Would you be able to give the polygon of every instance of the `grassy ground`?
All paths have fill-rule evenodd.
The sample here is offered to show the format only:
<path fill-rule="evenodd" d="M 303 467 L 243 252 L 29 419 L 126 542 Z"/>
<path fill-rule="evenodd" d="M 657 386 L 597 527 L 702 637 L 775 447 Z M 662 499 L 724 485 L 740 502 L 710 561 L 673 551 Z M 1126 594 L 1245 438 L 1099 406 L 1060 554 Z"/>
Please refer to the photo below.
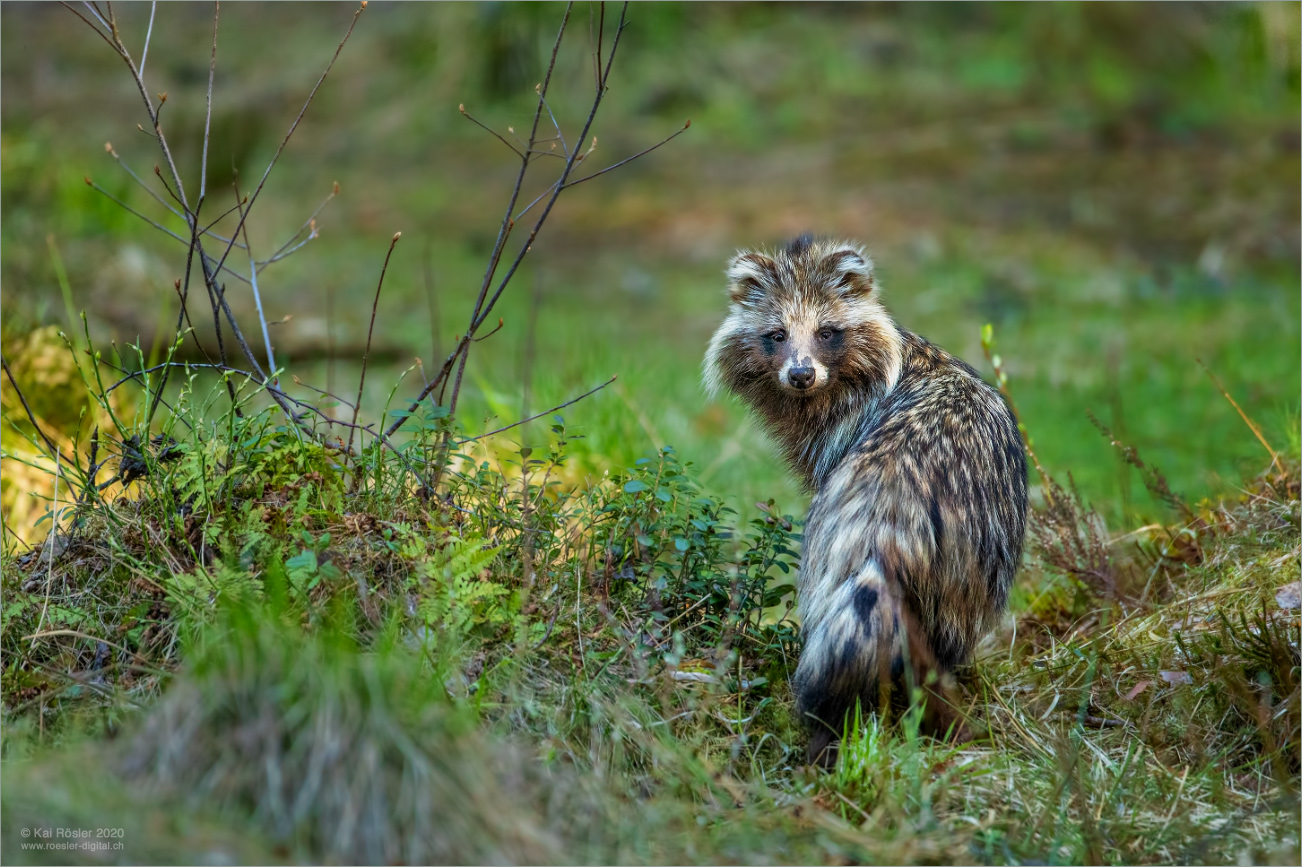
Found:
<path fill-rule="evenodd" d="M 511 862 L 787 862 L 1291 863 L 1299 851 L 1298 482 L 1294 453 L 1227 502 L 1182 508 L 1183 519 L 1114 541 L 1068 491 L 1053 487 L 1033 529 L 1037 567 L 1024 571 L 1007 624 L 963 674 L 969 721 L 985 737 L 961 748 L 919 736 L 917 718 L 862 721 L 831 774 L 808 771 L 787 681 L 798 648 L 788 597 L 799 524 L 778 514 L 739 527 L 727 507 L 701 494 L 672 452 L 586 486 L 565 486 L 564 426 L 556 424 L 552 449 L 499 465 L 467 450 L 453 462 L 442 501 L 422 499 L 402 460 L 373 448 L 355 473 L 262 416 L 227 420 L 229 433 L 208 440 L 200 423 L 136 484 L 139 495 L 85 506 L 58 546 L 6 561 L 4 625 L 7 787 L 2 816 L 6 861 L 65 862 L 20 848 L 22 828 L 121 827 L 123 850 L 79 854 L 85 861 L 285 860 Z"/>
<path fill-rule="evenodd" d="M 396 452 L 369 446 L 355 461 L 297 438 L 253 394 L 241 419 L 213 380 L 175 378 L 152 429 L 141 429 L 146 397 L 80 350 L 130 366 L 167 348 L 184 251 L 85 186 L 84 175 L 139 210 L 162 213 L 103 152 L 104 141 L 147 177 L 154 144 L 134 130 L 139 102 L 119 62 L 63 8 L 0 5 L 3 353 L 44 432 L 79 464 L 54 466 L 7 378 L 3 383 L 3 753 L 0 852 L 6 862 L 727 862 L 1297 863 L 1299 856 L 1299 533 L 1298 4 L 1224 7 L 1102 5 L 917 7 L 637 5 L 598 130 L 598 157 L 614 161 L 693 120 L 689 133 L 615 174 L 568 192 L 499 310 L 505 327 L 473 351 L 457 429 L 472 436 L 527 414 L 555 405 L 618 373 L 617 383 L 561 413 L 460 450 L 431 499 L 437 418 Z M 736 246 L 772 242 L 808 228 L 867 240 L 898 319 L 990 372 L 980 341 L 986 322 L 1038 456 L 1064 488 L 1036 486 L 1032 544 L 1006 619 L 962 678 L 977 743 L 958 748 L 918 736 L 916 719 L 862 720 L 833 773 L 809 772 L 787 682 L 799 647 L 791 595 L 804 499 L 740 406 L 707 403 L 698 386 L 699 357 L 723 310 L 720 268 Z M 461 330 L 510 181 L 506 149 L 459 117 L 458 101 L 495 128 L 522 123 L 555 27 L 555 7 L 372 5 L 277 169 L 250 233 L 256 250 L 273 250 L 339 181 L 342 193 L 319 218 L 322 238 L 268 272 L 262 290 L 285 376 L 352 395 L 380 264 L 393 231 L 403 230 L 380 299 L 362 420 L 417 390 L 410 357 L 441 358 Z M 241 5 L 223 8 L 210 189 L 252 184 L 348 22 L 348 8 Z M 188 184 L 196 176 L 211 24 L 207 9 L 161 9 L 148 62 Z M 567 130 L 585 106 L 587 10 L 578 9 L 553 106 Z M 121 850 L 36 852 L 20 847 L 32 828 L 121 828 Z M 87 490 L 86 463 L 111 455 L 98 480 L 121 468 L 122 441 L 162 432 L 176 441 L 147 451 L 134 483 Z M 214 343 L 197 309 L 184 354 Z M 143 35 L 149 9 L 127 5 L 118 14 Z M 243 323 L 255 322 L 244 284 L 230 294 Z M 1251 431 L 1199 359 L 1261 429 Z"/>

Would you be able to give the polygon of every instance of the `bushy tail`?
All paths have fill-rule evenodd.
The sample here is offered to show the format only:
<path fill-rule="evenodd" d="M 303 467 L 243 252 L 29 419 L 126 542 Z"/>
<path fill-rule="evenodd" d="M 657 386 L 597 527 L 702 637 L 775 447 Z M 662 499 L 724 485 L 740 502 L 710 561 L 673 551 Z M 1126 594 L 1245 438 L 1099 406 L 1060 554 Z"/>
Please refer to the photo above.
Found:
<path fill-rule="evenodd" d="M 923 727 L 932 734 L 945 734 L 956 720 L 945 683 L 947 674 L 938 663 L 923 630 L 893 580 L 886 576 L 875 557 L 856 575 L 842 582 L 830 598 L 805 607 L 804 645 L 794 682 L 799 711 L 811 728 L 810 759 L 827 765 L 835 760 L 834 743 L 840 738 L 847 720 L 858 702 L 864 710 L 907 707 L 914 686 L 927 692 Z"/>

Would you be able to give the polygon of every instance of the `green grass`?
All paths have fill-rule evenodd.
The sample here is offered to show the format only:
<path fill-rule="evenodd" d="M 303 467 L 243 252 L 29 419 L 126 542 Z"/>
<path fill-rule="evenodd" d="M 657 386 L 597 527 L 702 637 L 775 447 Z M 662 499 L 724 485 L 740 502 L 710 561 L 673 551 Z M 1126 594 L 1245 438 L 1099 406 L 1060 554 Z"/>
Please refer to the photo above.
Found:
<path fill-rule="evenodd" d="M 84 175 L 148 214 L 162 213 L 102 152 L 106 138 L 144 176 L 156 155 L 135 129 L 139 99 L 108 50 L 60 8 L 1 6 L 4 355 L 43 429 L 76 464 L 55 468 L 8 380 L 3 380 L 3 562 L 0 566 L 1 855 L 6 862 L 1017 863 L 1298 863 L 1300 850 L 1298 609 L 1285 604 L 1299 577 L 1298 72 L 1297 3 L 1250 7 L 1067 4 L 891 7 L 637 4 L 599 127 L 597 158 L 614 162 L 693 119 L 689 133 L 608 178 L 567 192 L 499 309 L 503 330 L 473 348 L 455 430 L 470 437 L 522 417 L 526 366 L 535 413 L 619 376 L 585 401 L 457 453 L 430 497 L 444 421 L 433 416 L 387 451 L 370 443 L 354 458 L 295 435 L 247 382 L 243 419 L 211 376 L 175 376 L 153 428 L 142 429 L 147 396 L 133 385 L 105 395 L 117 372 L 166 356 L 184 251 L 85 186 Z M 866 240 L 897 319 L 991 374 L 980 340 L 987 322 L 1037 456 L 1063 487 L 1033 485 L 1032 543 L 1004 621 L 961 675 L 965 716 L 982 738 L 961 748 L 920 736 L 916 716 L 859 719 L 831 773 L 809 771 L 788 682 L 800 649 L 791 592 L 805 498 L 742 406 L 708 402 L 699 384 L 699 360 L 725 309 L 721 267 L 738 246 L 772 243 L 807 228 Z M 380 266 L 393 231 L 402 230 L 379 303 L 361 420 L 401 407 L 431 367 L 462 329 L 511 179 L 506 150 L 459 117 L 459 101 L 495 128 L 521 123 L 556 23 L 543 5 L 370 8 L 272 178 L 250 230 L 256 250 L 273 250 L 340 180 L 341 196 L 320 216 L 321 239 L 264 274 L 264 298 L 288 388 L 292 375 L 352 400 Z M 216 206 L 257 177 L 352 12 L 248 4 L 224 9 L 210 183 Z M 187 183 L 196 179 L 211 20 L 206 9 L 161 9 L 149 62 Z M 553 106 L 568 129 L 587 97 L 586 8 L 578 7 Z M 85 478 L 95 429 L 105 482 L 132 436 L 175 438 L 145 451 L 145 476 L 93 493 Z M 34 852 L 22 829 L 122 828 L 121 850 Z M 213 342 L 198 308 L 184 358 Z M 1263 429 L 1264 448 L 1198 361 Z M 229 285 L 241 322 L 253 322 L 246 287 Z M 144 7 L 122 10 L 132 34 L 145 28 Z"/>
<path fill-rule="evenodd" d="M 209 401 L 182 402 L 173 459 L 155 462 L 126 495 L 91 496 L 66 520 L 59 554 L 17 558 L 11 542 L 2 574 L 6 774 L 18 782 L 0 803 L 6 861 L 45 863 L 18 843 L 23 827 L 123 827 L 125 849 L 93 855 L 107 861 L 280 860 L 653 863 L 710 861 L 805 863 L 822 861 L 1120 863 L 1289 862 L 1298 852 L 1299 678 L 1297 610 L 1276 593 L 1296 592 L 1299 504 L 1295 452 L 1238 498 L 1183 509 L 1181 521 L 1113 541 L 1073 494 L 1056 487 L 1034 524 L 1034 566 L 1021 574 L 1009 620 L 962 674 L 968 722 L 985 736 L 959 748 L 920 735 L 917 715 L 858 722 L 833 772 L 821 775 L 803 767 L 803 737 L 787 684 L 798 650 L 788 599 L 799 526 L 775 513 L 745 524 L 701 489 L 671 451 L 599 480 L 566 483 L 569 431 L 555 423 L 546 450 L 481 462 L 472 447 L 451 462 L 445 498 L 430 502 L 406 461 L 428 458 L 438 424 L 399 456 L 373 446 L 347 465 L 283 428 L 269 411 L 239 419 L 221 409 L 221 390 Z M 70 767 L 94 769 L 73 788 Z"/>

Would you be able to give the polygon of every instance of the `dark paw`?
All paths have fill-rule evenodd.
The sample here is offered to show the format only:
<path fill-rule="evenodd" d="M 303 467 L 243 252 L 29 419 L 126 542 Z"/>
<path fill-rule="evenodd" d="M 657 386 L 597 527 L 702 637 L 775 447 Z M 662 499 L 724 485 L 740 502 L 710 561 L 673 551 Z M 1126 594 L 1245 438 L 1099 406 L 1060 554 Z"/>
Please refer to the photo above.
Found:
<path fill-rule="evenodd" d="M 839 749 L 839 743 L 830 730 L 820 729 L 812 733 L 807 749 L 808 762 L 811 766 L 824 769 L 831 769 L 836 765 Z"/>

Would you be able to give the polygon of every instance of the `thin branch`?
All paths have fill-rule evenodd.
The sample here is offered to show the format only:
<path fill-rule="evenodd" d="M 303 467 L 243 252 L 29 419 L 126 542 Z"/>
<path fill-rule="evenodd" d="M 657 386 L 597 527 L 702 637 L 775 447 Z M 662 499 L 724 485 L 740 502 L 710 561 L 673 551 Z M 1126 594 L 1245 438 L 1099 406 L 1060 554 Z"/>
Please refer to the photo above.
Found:
<path fill-rule="evenodd" d="M 218 217 L 213 220 L 200 230 L 200 234 L 211 237 L 223 243 L 229 243 L 230 239 L 219 235 L 210 230 L 217 225 L 232 213 L 237 213 L 243 202 L 237 202 L 237 204 L 220 213 Z M 239 249 L 246 249 L 245 245 L 241 244 L 237 242 L 235 246 Z"/>
<path fill-rule="evenodd" d="M 366 372 L 374 325 L 378 308 L 378 303 L 388 265 L 393 251 L 401 236 L 402 232 L 396 232 L 392 238 L 378 282 L 372 310 L 368 335 L 361 366 L 357 400 L 353 408 L 352 424 L 356 425 L 361 403 Z M 348 444 L 348 450 L 351 454 L 353 432 L 350 428 L 350 434 Z"/>
<path fill-rule="evenodd" d="M 514 275 L 552 209 L 581 155 L 576 151 L 570 151 L 560 178 L 551 188 L 551 195 L 543 212 L 536 221 L 530 235 L 521 246 L 507 273 L 501 280 L 492 296 L 486 298 L 489 285 L 496 275 L 506 237 L 515 222 L 511 219 L 529 163 L 528 154 L 524 157 L 503 221 L 467 331 L 436 376 L 427 384 L 411 406 L 411 412 L 436 388 L 446 388 L 451 369 L 457 367 L 449 408 L 454 413 L 464 373 L 470 344 Z M 627 6 L 625 2 L 616 30 L 590 111 L 582 132 L 575 141 L 586 141 L 603 97 L 623 31 L 626 26 Z M 545 100 L 561 43 L 573 5 L 569 3 L 556 39 L 544 82 L 537 90 L 539 99 L 530 136 L 531 143 L 536 142 L 539 122 L 546 106 Z M 386 432 L 391 435 L 404 423 L 406 416 L 395 421 Z"/>
<path fill-rule="evenodd" d="M 184 244 L 190 243 L 187 239 L 137 211 L 99 186 L 90 177 L 85 177 L 84 181 L 93 189 L 103 195 L 128 212 L 148 223 L 156 229 Z M 182 215 L 178 212 L 174 212 L 178 216 Z"/>
<path fill-rule="evenodd" d="M 500 317 L 498 326 L 486 334 L 473 338 L 474 342 L 481 342 L 485 340 L 500 331 L 504 325 L 504 319 Z"/>
<path fill-rule="evenodd" d="M 190 241 L 147 216 L 134 209 L 101 187 L 87 176 L 85 181 L 92 189 L 104 196 L 129 213 L 146 222 L 154 228 L 182 244 L 189 245 Z M 227 266 L 223 266 L 221 270 L 231 277 L 247 284 L 250 280 Z M 228 240 L 214 234 L 212 236 L 224 242 Z M 179 217 L 184 217 L 180 212 L 172 211 Z M 200 234 L 209 234 L 206 229 L 201 230 Z M 245 249 L 245 245 L 238 244 L 239 249 Z M 212 264 L 212 259 L 208 256 L 207 261 Z"/>
<path fill-rule="evenodd" d="M 65 2 L 60 3 L 79 18 L 98 35 L 108 43 L 110 47 L 114 49 L 116 54 L 117 48 L 107 34 L 83 15 L 69 3 Z M 92 14 L 103 23 L 96 12 L 92 11 Z M 84 3 L 82 4 L 90 9 L 90 4 Z"/>
<path fill-rule="evenodd" d="M 604 20 L 605 6 L 603 2 L 600 7 L 600 19 L 597 31 L 597 40 L 596 49 L 594 55 L 595 62 L 594 67 L 596 90 L 599 92 L 605 89 L 605 81 L 601 73 L 601 60 L 602 42 L 604 34 Z"/>
<path fill-rule="evenodd" d="M 105 150 L 118 164 L 138 185 L 176 217 L 186 219 L 181 211 L 176 210 L 173 206 L 160 196 L 139 176 L 123 161 L 110 142 L 106 142 Z"/>
<path fill-rule="evenodd" d="M 617 374 L 608 380 L 585 393 L 564 403 L 501 428 L 473 437 L 458 440 L 457 445 L 479 440 L 506 431 L 567 407 L 603 389 L 617 380 Z"/>
<path fill-rule="evenodd" d="M 90 9 L 100 23 L 116 38 L 117 34 L 115 23 L 111 21 L 112 15 L 111 2 L 108 7 L 109 11 L 109 20 L 105 20 L 105 15 L 94 2 L 83 2 L 83 5 Z"/>
<path fill-rule="evenodd" d="M 143 77 L 145 69 L 155 16 L 156 8 L 156 0 L 151 3 L 151 9 L 149 21 L 141 59 L 139 66 L 140 73 Z"/>
<path fill-rule="evenodd" d="M 1196 358 L 1197 363 L 1202 367 L 1222 395 L 1235 409 L 1248 427 L 1270 455 L 1272 459 L 1270 467 L 1279 466 L 1280 459 L 1279 455 L 1266 439 L 1260 427 L 1245 412 L 1229 393 L 1222 383 L 1200 359 Z"/>
<path fill-rule="evenodd" d="M 454 396 L 459 393 L 461 374 L 464 370 L 465 357 L 474 334 L 474 323 L 479 317 L 482 306 L 499 264 L 504 247 L 514 225 L 512 217 L 530 163 L 527 153 L 522 158 L 522 162 L 502 220 L 471 316 L 471 325 L 446 360 L 440 371 L 424 388 L 408 409 L 413 413 L 425 398 L 441 385 L 446 388 L 447 378 L 460 357 L 457 380 Z M 543 109 L 542 97 L 547 93 L 556 64 L 560 46 L 574 5 L 571 1 L 567 6 L 554 43 L 551 56 L 542 85 L 538 90 L 539 101 L 536 107 L 530 137 L 531 142 L 536 141 L 538 127 Z M 405 421 L 408 416 L 402 416 L 385 431 L 390 437 Z"/>
<path fill-rule="evenodd" d="M 530 249 L 559 196 L 564 189 L 569 176 L 580 157 L 578 150 L 572 151 L 554 191 L 543 212 L 536 221 L 530 235 L 522 245 L 505 277 L 501 280 L 496 291 L 489 301 L 472 321 L 471 334 L 481 325 L 502 294 Z M 626 1 L 622 9 L 619 23 L 611 46 L 606 69 L 603 75 L 603 86 L 609 75 L 625 25 L 625 19 L 628 5 Z M 591 110 L 577 142 L 586 140 L 606 90 L 605 86 L 595 94 Z"/>
<path fill-rule="evenodd" d="M 290 255 L 308 241 L 317 236 L 317 231 L 314 225 L 315 219 L 329 202 L 339 194 L 339 185 L 335 182 L 332 191 L 323 201 L 289 240 L 284 243 L 271 257 L 259 263 L 259 270 L 263 269 L 270 264 Z M 305 230 L 310 230 L 309 237 L 303 242 L 296 245 L 293 249 L 289 249 Z"/>
<path fill-rule="evenodd" d="M 539 97 L 547 111 L 549 116 L 556 131 L 557 137 L 561 143 L 563 152 L 567 157 L 569 154 L 569 148 L 567 143 L 564 138 L 562 130 L 553 113 L 551 108 L 544 95 L 540 93 Z"/>
<path fill-rule="evenodd" d="M 206 182 L 212 111 L 212 100 L 215 72 L 220 5 L 217 1 L 214 5 L 213 38 L 208 84 L 206 94 L 206 101 L 203 149 L 201 160 L 201 173 L 199 195 L 199 209 L 206 197 Z"/>
<path fill-rule="evenodd" d="M 653 151 L 677 137 L 690 128 L 691 123 L 690 118 L 684 126 L 658 143 L 639 152 L 606 168 L 584 177 L 566 183 L 564 187 L 566 189 L 593 179 L 616 169 Z"/>
<path fill-rule="evenodd" d="M 353 408 L 354 404 L 327 390 L 318 388 L 302 381 L 298 377 L 291 374 L 291 378 L 295 384 L 335 400 L 346 407 Z"/>
<path fill-rule="evenodd" d="M 264 344 L 268 361 L 268 369 L 274 371 L 276 367 L 273 348 L 271 343 L 267 321 L 264 312 L 257 281 L 258 271 L 257 265 L 247 233 L 247 224 L 243 218 L 244 214 L 242 209 L 241 214 L 240 226 L 244 235 L 244 245 L 248 254 L 250 273 L 249 281 L 251 286 L 256 311 L 264 339 Z M 240 207 L 240 196 L 238 186 L 238 180 L 233 184 L 238 208 Z"/>
<path fill-rule="evenodd" d="M 2 354 L 0 354 L 0 364 L 3 368 L 3 371 L 11 383 L 32 425 L 51 450 L 53 456 L 57 459 L 61 454 L 57 446 L 43 430 L 35 417 Z"/>
<path fill-rule="evenodd" d="M 517 148 L 498 133 L 469 114 L 466 110 L 464 104 L 459 104 L 459 112 L 470 121 L 486 131 L 499 140 L 518 156 L 524 156 Z"/>
<path fill-rule="evenodd" d="M 238 374 L 256 382 L 256 378 L 252 373 L 225 365 L 214 363 L 180 362 L 163 362 L 153 366 L 135 371 L 126 370 L 102 358 L 100 362 L 114 368 L 126 375 L 105 389 L 105 394 L 110 393 L 126 383 L 138 380 L 143 375 L 175 368 L 192 369 L 208 369 Z"/>
<path fill-rule="evenodd" d="M 536 205 L 545 198 L 555 192 L 557 187 L 557 182 L 550 185 L 523 209 L 516 215 L 515 220 L 520 220 Z"/>
<path fill-rule="evenodd" d="M 241 224 L 232 235 L 238 235 L 238 231 L 258 198 L 269 176 L 318 91 L 332 69 L 346 43 L 349 39 L 361 14 L 367 8 L 364 0 L 353 16 L 348 29 L 327 66 L 312 89 L 271 160 L 244 210 L 244 215 L 241 219 Z M 232 248 L 228 245 L 219 262 L 224 262 Z"/>
<path fill-rule="evenodd" d="M 164 366 L 186 366 L 181 363 L 173 363 L 135 372 L 130 371 L 101 357 L 97 362 L 127 375 L 104 391 L 106 395 L 126 382 L 139 381 L 143 387 L 147 384 L 142 381 L 145 373 L 154 371 Z M 161 387 L 153 392 L 154 406 L 161 404 L 167 407 L 179 421 L 188 428 L 193 428 L 190 422 L 177 414 L 175 409 L 161 397 Z M 190 367 L 210 367 L 215 365 L 201 365 L 195 364 Z M 98 470 L 94 466 L 92 457 L 92 470 Z M 99 489 L 102 489 L 108 485 L 102 485 Z"/>

